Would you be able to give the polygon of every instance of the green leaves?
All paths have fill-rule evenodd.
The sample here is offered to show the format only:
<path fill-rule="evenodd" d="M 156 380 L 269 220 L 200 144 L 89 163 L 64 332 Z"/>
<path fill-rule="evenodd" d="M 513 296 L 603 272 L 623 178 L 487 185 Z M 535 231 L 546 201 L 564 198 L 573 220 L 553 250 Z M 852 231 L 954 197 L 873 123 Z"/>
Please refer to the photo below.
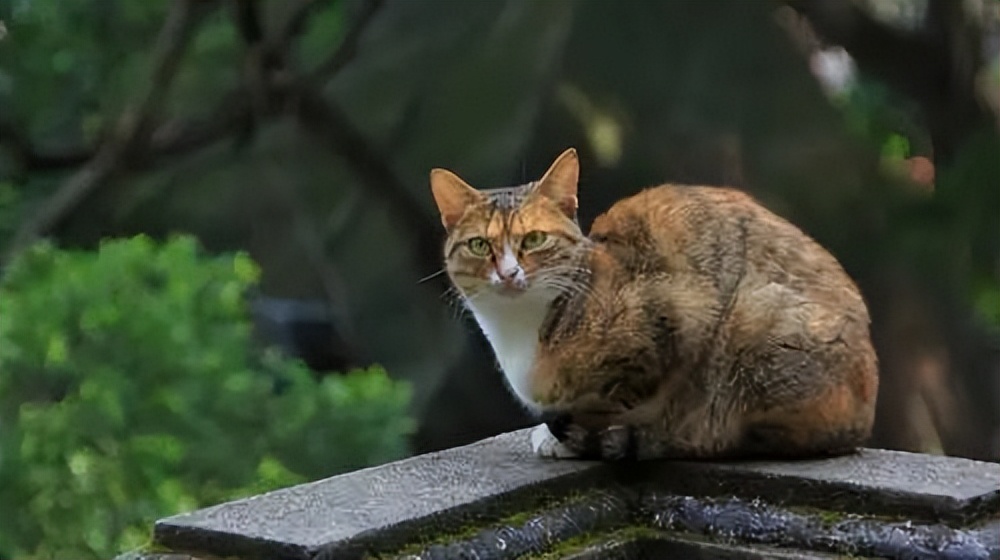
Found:
<path fill-rule="evenodd" d="M 0 106 L 6 106 L 11 114 L 31 116 L 27 128 L 32 135 L 63 140 L 83 137 L 83 123 L 88 117 L 100 114 L 102 109 L 118 109 L 142 75 L 143 65 L 152 47 L 150 37 L 154 37 L 161 24 L 169 3 L 164 1 L 111 1 L 94 3 L 64 2 L 57 0 L 36 0 L 29 2 L 0 2 L 0 19 L 4 20 L 8 33 L 0 50 L 0 82 L 8 81 L 10 88 L 0 88 Z"/>
<path fill-rule="evenodd" d="M 0 543 L 4 555 L 36 557 L 106 558 L 147 541 L 152 520 L 167 515 L 404 456 L 413 422 L 407 417 L 410 387 L 394 381 L 379 367 L 317 378 L 314 372 L 273 352 L 254 356 L 245 295 L 260 277 L 256 264 L 245 254 L 205 257 L 191 237 L 176 237 L 161 245 L 144 236 L 103 242 L 97 252 L 63 250 L 40 243 L 11 263 L 0 283 L 0 518 Z"/>

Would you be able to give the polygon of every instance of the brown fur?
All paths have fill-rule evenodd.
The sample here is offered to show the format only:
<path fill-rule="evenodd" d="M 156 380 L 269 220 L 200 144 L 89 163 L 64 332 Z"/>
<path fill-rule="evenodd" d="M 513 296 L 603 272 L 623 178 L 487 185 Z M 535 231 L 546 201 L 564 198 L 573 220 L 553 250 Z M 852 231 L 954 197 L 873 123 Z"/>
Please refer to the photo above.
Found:
<path fill-rule="evenodd" d="M 859 292 L 834 257 L 797 228 L 759 205 L 749 195 L 726 188 L 666 185 L 651 188 L 620 201 L 595 221 L 586 239 L 575 222 L 577 159 L 572 149 L 563 154 L 541 181 L 512 189 L 476 192 L 448 172 L 435 170 L 431 183 L 449 235 L 445 248 L 447 271 L 457 287 L 473 306 L 478 293 L 496 288 L 484 280 L 497 268 L 497 251 L 483 258 L 470 255 L 463 244 L 470 236 L 485 235 L 494 250 L 507 244 L 515 247 L 528 231 L 545 231 L 551 242 L 543 249 L 517 254 L 529 291 L 542 282 L 559 288 L 557 296 L 548 301 L 523 399 L 556 421 L 555 435 L 577 453 L 612 458 L 772 456 L 799 456 L 846 452 L 865 442 L 871 430 L 878 379 L 875 353 L 870 341 L 868 312 Z"/>

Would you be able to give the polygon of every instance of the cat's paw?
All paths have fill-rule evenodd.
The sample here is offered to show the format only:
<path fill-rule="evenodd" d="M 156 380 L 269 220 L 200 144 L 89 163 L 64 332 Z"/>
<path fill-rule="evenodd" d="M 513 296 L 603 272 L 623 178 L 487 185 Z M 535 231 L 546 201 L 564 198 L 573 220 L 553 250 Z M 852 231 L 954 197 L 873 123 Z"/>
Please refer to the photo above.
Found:
<path fill-rule="evenodd" d="M 530 439 L 533 452 L 540 457 L 560 459 L 577 458 L 578 454 L 573 451 L 557 439 L 552 433 L 546 424 L 540 424 L 533 429 L 530 434 Z"/>
<path fill-rule="evenodd" d="M 632 426 L 618 425 L 614 425 L 604 429 L 598 434 L 599 442 L 600 455 L 602 459 L 612 461 L 633 460 L 637 458 L 638 453 L 635 430 Z"/>

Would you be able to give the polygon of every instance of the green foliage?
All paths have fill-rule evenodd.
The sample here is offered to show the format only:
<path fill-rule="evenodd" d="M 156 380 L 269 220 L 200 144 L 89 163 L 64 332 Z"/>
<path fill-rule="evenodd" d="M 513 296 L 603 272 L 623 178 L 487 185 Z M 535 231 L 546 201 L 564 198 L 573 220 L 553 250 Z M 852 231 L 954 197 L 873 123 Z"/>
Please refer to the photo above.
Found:
<path fill-rule="evenodd" d="M 975 304 L 975 308 L 984 322 L 992 326 L 995 332 L 1000 332 L 1000 283 L 994 279 L 984 279 L 979 282 L 974 291 Z"/>
<path fill-rule="evenodd" d="M 405 437 L 413 425 L 407 414 L 409 387 L 389 379 L 379 367 L 317 379 L 303 366 L 270 352 L 256 357 L 249 352 L 251 332 L 244 296 L 257 280 L 258 268 L 245 254 L 204 258 L 191 238 L 177 237 L 159 246 L 146 237 L 104 242 L 97 252 L 67 251 L 42 243 L 11 263 L 0 283 L 0 519 L 0 548 L 4 554 L 32 558 L 104 558 L 146 542 L 151 521 L 164 515 L 396 458 L 406 453 Z"/>
<path fill-rule="evenodd" d="M 295 46 L 298 63 L 307 70 L 312 71 L 339 45 L 343 38 L 344 24 L 344 2 L 332 2 L 325 5 L 321 4 L 314 8 L 314 13 L 307 23 L 302 36 Z"/>
<path fill-rule="evenodd" d="M 126 104 L 134 99 L 138 85 L 149 79 L 150 59 L 155 41 L 171 4 L 170 0 L 103 0 L 99 2 L 67 2 L 60 0 L 0 0 L 0 18 L 8 31 L 0 49 L 0 115 L 16 123 L 38 144 L 62 147 L 94 143 L 108 128 Z M 238 83 L 242 48 L 226 10 L 213 10 L 200 24 L 193 35 L 175 80 L 166 110 L 198 115 L 216 104 L 205 102 Z"/>
<path fill-rule="evenodd" d="M 938 249 L 941 258 L 936 262 L 945 262 L 963 282 L 962 289 L 967 293 L 980 319 L 1000 334 L 1000 224 L 997 219 L 997 210 L 1000 206 L 1000 157 L 1000 137 L 993 130 L 985 130 L 968 139 L 952 164 L 940 172 L 937 181 L 937 197 L 941 214 L 947 217 L 943 231 L 929 231 L 939 234 Z"/>
<path fill-rule="evenodd" d="M 862 78 L 833 101 L 841 108 L 847 129 L 858 138 L 870 143 L 879 150 L 883 161 L 900 161 L 914 154 L 914 145 L 929 145 L 929 139 L 917 124 L 918 110 L 911 101 L 894 93 L 883 84 Z"/>
<path fill-rule="evenodd" d="M 12 115 L 31 116 L 30 132 L 46 138 L 81 138 L 97 131 L 104 123 L 100 122 L 108 109 L 114 114 L 142 74 L 151 43 L 161 24 L 168 4 L 161 0 L 146 2 L 61 2 L 57 0 L 0 2 L 0 19 L 4 20 L 8 33 L 0 53 L 0 82 L 12 86 L 0 89 L 0 102 Z M 112 35 L 117 39 L 109 42 L 107 38 Z"/>

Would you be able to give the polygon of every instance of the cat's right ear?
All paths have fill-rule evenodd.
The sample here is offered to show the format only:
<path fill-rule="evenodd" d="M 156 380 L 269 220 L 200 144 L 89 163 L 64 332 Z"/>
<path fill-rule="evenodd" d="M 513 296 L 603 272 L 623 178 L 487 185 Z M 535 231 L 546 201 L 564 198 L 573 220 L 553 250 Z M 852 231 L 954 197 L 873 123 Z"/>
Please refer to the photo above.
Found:
<path fill-rule="evenodd" d="M 430 174 L 430 181 L 432 193 L 441 215 L 442 224 L 449 232 L 463 215 L 469 206 L 482 200 L 483 195 L 452 172 L 439 168 L 434 168 Z"/>

